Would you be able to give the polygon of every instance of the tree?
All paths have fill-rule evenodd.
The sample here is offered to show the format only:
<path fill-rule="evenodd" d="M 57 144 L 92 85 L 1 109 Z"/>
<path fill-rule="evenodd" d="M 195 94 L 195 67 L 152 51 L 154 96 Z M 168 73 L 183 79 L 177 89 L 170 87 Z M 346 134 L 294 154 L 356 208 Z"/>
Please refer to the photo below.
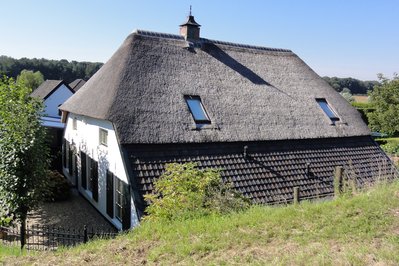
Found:
<path fill-rule="evenodd" d="M 25 224 L 28 211 L 36 206 L 40 200 L 42 189 L 45 188 L 46 181 L 45 177 L 49 162 L 48 157 L 49 152 L 46 143 L 46 132 L 40 123 L 40 116 L 43 109 L 43 104 L 30 96 L 31 89 L 21 83 L 16 83 L 12 78 L 2 77 L 0 80 L 0 216 L 3 222 L 5 217 L 12 221 L 20 221 L 24 234 L 25 230 Z"/>
<path fill-rule="evenodd" d="M 381 85 L 376 86 L 373 91 L 369 94 L 371 103 L 376 110 L 368 115 L 369 120 L 369 124 L 372 130 L 386 133 L 390 135 L 395 135 L 399 133 L 399 76 L 395 73 L 392 80 L 386 78 L 380 74 L 378 75 Z"/>
<path fill-rule="evenodd" d="M 351 92 L 348 88 L 342 88 L 344 89 L 340 92 L 341 96 L 342 96 L 349 102 L 353 102 L 353 96 Z"/>
<path fill-rule="evenodd" d="M 44 78 L 41 72 L 40 71 L 32 72 L 34 71 L 24 69 L 24 70 L 20 71 L 22 72 L 18 75 L 17 79 L 17 83 L 24 85 L 31 89 L 32 91 L 36 89 L 41 84 L 44 82 Z"/>
<path fill-rule="evenodd" d="M 69 83 L 79 78 L 87 80 L 104 64 L 100 63 L 81 62 L 73 61 L 70 62 L 64 59 L 60 60 L 50 60 L 42 58 L 40 59 L 35 58 L 31 59 L 26 58 L 16 59 L 6 56 L 0 55 L 0 75 L 4 74 L 10 77 L 15 78 L 20 74 L 22 70 L 27 69 L 34 71 L 34 72 L 39 71 L 44 75 L 44 79 L 54 79 L 58 80 L 61 79 L 68 83 Z"/>

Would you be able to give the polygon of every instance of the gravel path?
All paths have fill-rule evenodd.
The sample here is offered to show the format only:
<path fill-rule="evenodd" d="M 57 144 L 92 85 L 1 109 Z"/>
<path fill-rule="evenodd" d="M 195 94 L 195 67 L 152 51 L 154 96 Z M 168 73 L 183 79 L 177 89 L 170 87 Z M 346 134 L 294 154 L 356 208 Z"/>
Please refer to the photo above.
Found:
<path fill-rule="evenodd" d="M 89 227 L 100 228 L 106 231 L 111 230 L 116 232 L 116 230 L 101 214 L 96 211 L 94 207 L 81 196 L 76 190 L 72 190 L 71 197 L 67 201 L 63 201 L 50 203 L 44 203 L 40 205 L 39 209 L 33 211 L 28 214 L 27 224 L 29 225 L 54 226 L 68 228 L 74 228 L 78 229 L 83 228 L 85 224 Z"/>

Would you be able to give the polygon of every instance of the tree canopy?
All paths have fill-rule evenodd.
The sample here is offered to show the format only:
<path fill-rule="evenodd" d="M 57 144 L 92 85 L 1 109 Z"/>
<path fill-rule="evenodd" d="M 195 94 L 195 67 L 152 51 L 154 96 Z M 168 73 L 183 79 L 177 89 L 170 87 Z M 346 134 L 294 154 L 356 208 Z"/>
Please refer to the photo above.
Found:
<path fill-rule="evenodd" d="M 375 109 L 373 112 L 368 114 L 369 121 L 369 125 L 372 130 L 381 132 L 386 133 L 390 135 L 399 135 L 399 77 L 396 73 L 391 80 L 379 75 L 381 85 L 376 86 L 373 91 L 369 94 L 370 98 L 370 102 Z"/>
<path fill-rule="evenodd" d="M 40 71 L 43 75 L 44 79 L 63 80 L 68 83 L 80 78 L 81 79 L 87 80 L 104 64 L 97 62 L 94 63 L 90 62 L 85 62 L 69 61 L 64 59 L 60 60 L 39 59 L 35 58 L 31 59 L 26 58 L 16 59 L 6 56 L 0 56 L 0 74 L 6 75 L 15 79 L 20 74 L 22 70 Z"/>
<path fill-rule="evenodd" d="M 346 88 L 353 94 L 367 94 L 368 92 L 373 90 L 374 86 L 378 85 L 380 83 L 377 81 L 363 81 L 356 79 L 352 78 L 348 78 L 328 77 L 326 76 L 322 78 L 331 85 L 336 91 L 341 92 Z"/>
<path fill-rule="evenodd" d="M 46 143 L 46 132 L 40 123 L 40 116 L 43 109 L 43 104 L 37 99 L 30 97 L 31 90 L 22 83 L 16 83 L 12 78 L 2 77 L 0 80 L 0 219 L 0 223 L 5 221 L 4 218 L 11 220 L 18 220 L 24 224 L 28 211 L 32 208 L 36 206 L 40 199 L 42 190 L 45 186 L 45 177 L 48 165 L 48 149 Z"/>
<path fill-rule="evenodd" d="M 19 83 L 26 86 L 32 90 L 32 91 L 36 89 L 41 84 L 44 82 L 44 78 L 41 72 L 40 71 L 32 72 L 34 71 L 24 69 L 21 72 L 17 77 L 17 83 Z"/>

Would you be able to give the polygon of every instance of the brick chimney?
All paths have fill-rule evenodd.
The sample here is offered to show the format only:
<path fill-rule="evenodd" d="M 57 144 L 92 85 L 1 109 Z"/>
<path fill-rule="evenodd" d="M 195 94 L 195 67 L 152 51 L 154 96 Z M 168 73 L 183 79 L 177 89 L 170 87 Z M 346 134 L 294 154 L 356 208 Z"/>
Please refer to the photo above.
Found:
<path fill-rule="evenodd" d="M 190 8 L 190 12 L 186 22 L 185 23 L 180 25 L 180 33 L 185 39 L 186 40 L 190 40 L 192 41 L 199 40 L 200 36 L 200 27 L 201 25 L 197 23 L 191 13 L 191 5 Z"/>

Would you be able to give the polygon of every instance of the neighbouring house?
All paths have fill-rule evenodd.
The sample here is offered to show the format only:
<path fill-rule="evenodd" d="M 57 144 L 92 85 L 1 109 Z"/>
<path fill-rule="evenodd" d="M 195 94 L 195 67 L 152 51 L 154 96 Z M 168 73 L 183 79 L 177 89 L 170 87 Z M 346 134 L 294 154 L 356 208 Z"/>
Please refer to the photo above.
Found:
<path fill-rule="evenodd" d="M 210 167 L 220 168 L 223 180 L 232 182 L 233 187 L 257 203 L 284 203 L 293 201 L 293 188 L 299 187 L 301 200 L 333 196 L 333 170 L 338 166 L 343 166 L 360 187 L 382 177 L 392 178 L 397 174 L 391 162 L 370 136 L 370 132 L 357 111 L 294 53 L 290 50 L 271 48 L 212 40 L 200 37 L 200 26 L 191 14 L 185 23 L 180 26 L 180 35 L 167 34 L 138 30 L 129 35 L 121 46 L 101 69 L 72 97 L 61 106 L 65 124 L 63 162 L 64 174 L 76 185 L 83 196 L 119 229 L 127 229 L 138 224 L 146 206 L 143 196 L 153 190 L 153 182 L 162 175 L 167 163 L 196 161 L 201 168 Z"/>
<path fill-rule="evenodd" d="M 64 125 L 61 121 L 61 111 L 57 108 L 67 100 L 67 99 L 73 95 L 75 91 L 66 83 L 62 80 L 46 80 L 36 89 L 31 93 L 31 96 L 38 98 L 42 100 L 44 104 L 44 112 L 41 118 L 42 124 L 43 125 L 48 128 L 49 141 L 52 159 L 52 168 L 55 169 L 62 170 L 61 159 L 61 151 L 64 127 Z"/>
<path fill-rule="evenodd" d="M 62 80 L 46 80 L 36 89 L 31 93 L 31 96 L 43 100 L 44 105 L 45 107 L 44 114 L 42 117 L 42 124 L 47 127 L 54 128 L 59 128 L 63 129 L 64 125 L 61 121 L 61 111 L 57 108 L 63 103 L 74 94 L 75 91 L 66 83 Z"/>
<path fill-rule="evenodd" d="M 69 84 L 70 88 L 75 92 L 77 92 L 86 82 L 85 80 L 81 79 L 77 79 L 75 80 Z"/>

